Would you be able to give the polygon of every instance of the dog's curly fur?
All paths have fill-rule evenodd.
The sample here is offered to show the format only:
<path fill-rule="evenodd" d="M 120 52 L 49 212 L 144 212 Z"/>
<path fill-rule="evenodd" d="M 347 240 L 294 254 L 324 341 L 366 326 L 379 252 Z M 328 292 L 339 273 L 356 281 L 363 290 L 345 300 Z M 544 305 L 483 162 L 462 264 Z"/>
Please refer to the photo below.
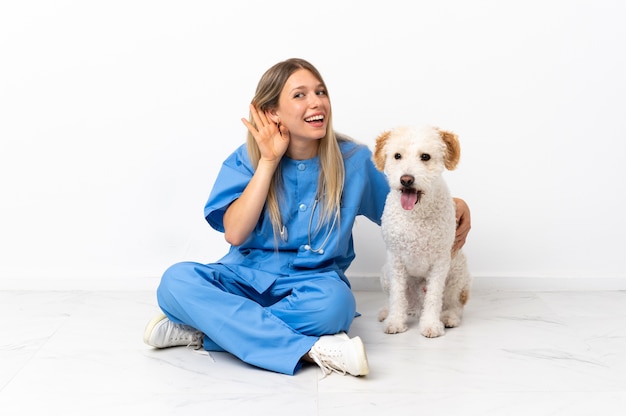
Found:
<path fill-rule="evenodd" d="M 444 334 L 444 327 L 457 327 L 461 322 L 464 307 L 469 298 L 471 279 L 464 253 L 460 251 L 452 252 L 456 226 L 455 205 L 442 175 L 444 169 L 455 170 L 460 158 L 460 148 L 457 135 L 431 126 L 421 128 L 411 127 L 399 127 L 383 133 L 377 138 L 373 159 L 376 167 L 386 175 L 391 189 L 387 198 L 382 220 L 382 233 L 387 251 L 386 261 L 381 274 L 381 284 L 388 297 L 388 305 L 380 310 L 379 320 L 384 322 L 384 331 L 390 334 L 401 333 L 408 329 L 408 315 L 419 315 L 419 331 L 426 337 L 437 337 Z"/>

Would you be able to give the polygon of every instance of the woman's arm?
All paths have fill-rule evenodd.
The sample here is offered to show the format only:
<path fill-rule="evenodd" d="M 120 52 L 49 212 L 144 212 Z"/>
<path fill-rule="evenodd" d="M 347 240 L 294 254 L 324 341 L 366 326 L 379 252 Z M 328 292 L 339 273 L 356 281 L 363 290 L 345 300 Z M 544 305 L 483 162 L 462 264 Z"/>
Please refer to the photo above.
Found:
<path fill-rule="evenodd" d="M 470 211 L 468 206 L 465 201 L 459 198 L 453 198 L 456 208 L 456 213 L 457 227 L 455 239 L 453 247 L 453 251 L 456 251 L 462 248 L 466 241 L 467 236 L 471 228 L 471 224 Z"/>
<path fill-rule="evenodd" d="M 223 221 L 225 230 L 224 235 L 227 242 L 232 245 L 240 245 L 248 238 L 258 222 L 265 204 L 272 178 L 277 167 L 289 144 L 289 133 L 285 127 L 271 121 L 265 113 L 257 111 L 251 104 L 250 109 L 255 125 L 245 119 L 241 119 L 258 143 L 261 156 L 253 176 L 240 197 L 231 203 L 224 215 Z"/>

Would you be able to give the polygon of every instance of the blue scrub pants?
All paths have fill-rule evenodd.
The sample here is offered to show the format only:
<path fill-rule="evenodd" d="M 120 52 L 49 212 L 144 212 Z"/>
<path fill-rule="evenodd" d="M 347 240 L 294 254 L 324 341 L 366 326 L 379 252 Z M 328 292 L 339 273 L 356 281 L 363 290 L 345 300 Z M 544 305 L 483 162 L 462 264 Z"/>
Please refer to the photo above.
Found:
<path fill-rule="evenodd" d="M 264 293 L 259 293 L 234 272 L 222 264 L 204 264 L 189 262 L 174 264 L 164 274 L 157 291 L 158 304 L 171 321 L 191 326 L 204 333 L 203 347 L 208 351 L 225 351 L 254 366 L 281 373 L 292 375 L 301 367 L 301 357 L 307 353 L 320 336 L 348 330 L 356 313 L 356 302 L 350 287 L 334 273 L 300 274 L 281 276 Z"/>

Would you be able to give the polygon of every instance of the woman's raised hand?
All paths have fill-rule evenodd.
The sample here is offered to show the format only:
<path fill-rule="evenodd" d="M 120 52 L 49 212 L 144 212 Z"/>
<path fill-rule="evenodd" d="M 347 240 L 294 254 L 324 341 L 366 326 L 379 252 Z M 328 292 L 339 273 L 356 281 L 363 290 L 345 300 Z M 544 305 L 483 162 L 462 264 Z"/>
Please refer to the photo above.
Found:
<path fill-rule="evenodd" d="M 284 126 L 271 120 L 267 112 L 258 111 L 255 106 L 251 103 L 250 111 L 254 124 L 244 118 L 241 119 L 243 123 L 248 129 L 258 144 L 261 155 L 261 159 L 276 163 L 282 158 L 288 147 L 290 138 L 288 129 Z"/>

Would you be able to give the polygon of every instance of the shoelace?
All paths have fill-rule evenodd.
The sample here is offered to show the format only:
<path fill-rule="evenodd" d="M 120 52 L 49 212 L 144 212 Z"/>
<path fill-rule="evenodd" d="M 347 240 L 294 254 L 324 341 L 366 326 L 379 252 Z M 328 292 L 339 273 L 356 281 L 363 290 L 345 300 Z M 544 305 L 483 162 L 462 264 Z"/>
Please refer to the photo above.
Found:
<path fill-rule="evenodd" d="M 187 344 L 186 348 L 194 347 L 193 348 L 194 350 L 198 350 L 202 348 L 203 341 L 203 336 L 202 332 L 196 331 L 195 331 L 191 337 L 191 341 Z"/>
<path fill-rule="evenodd" d="M 175 324 L 170 321 L 168 324 L 171 325 L 170 330 L 170 339 L 177 340 L 182 338 L 183 339 L 189 337 L 189 341 L 186 347 L 187 348 L 193 347 L 195 351 L 202 348 L 203 333 L 190 326 L 181 324 Z"/>
<path fill-rule="evenodd" d="M 329 363 L 333 363 L 332 359 L 322 354 L 315 353 L 310 355 L 313 360 L 321 369 L 323 374 L 323 378 L 332 373 L 335 372 L 346 376 L 347 372 L 344 368 L 338 369 Z"/>
<path fill-rule="evenodd" d="M 187 348 L 193 348 L 194 350 L 198 350 L 202 348 L 202 343 L 196 340 L 192 340 L 186 347 Z"/>

